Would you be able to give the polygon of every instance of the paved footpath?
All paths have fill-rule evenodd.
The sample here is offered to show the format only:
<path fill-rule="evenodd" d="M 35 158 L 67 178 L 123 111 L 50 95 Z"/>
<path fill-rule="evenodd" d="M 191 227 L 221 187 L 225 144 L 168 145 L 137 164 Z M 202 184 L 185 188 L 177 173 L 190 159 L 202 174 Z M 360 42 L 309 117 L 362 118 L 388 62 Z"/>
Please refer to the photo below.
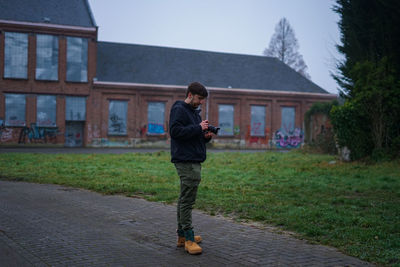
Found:
<path fill-rule="evenodd" d="M 111 196 L 63 186 L 0 181 L 0 266 L 182 266 L 334 266 L 367 266 L 368 264 L 355 258 L 344 255 L 333 248 L 309 244 L 305 241 L 296 239 L 287 235 L 278 234 L 265 230 L 236 223 L 221 217 L 210 216 L 195 210 L 193 215 L 197 233 L 201 234 L 204 240 L 201 244 L 204 253 L 197 256 L 188 255 L 183 248 L 176 248 L 175 223 L 175 206 L 115 195 Z"/>

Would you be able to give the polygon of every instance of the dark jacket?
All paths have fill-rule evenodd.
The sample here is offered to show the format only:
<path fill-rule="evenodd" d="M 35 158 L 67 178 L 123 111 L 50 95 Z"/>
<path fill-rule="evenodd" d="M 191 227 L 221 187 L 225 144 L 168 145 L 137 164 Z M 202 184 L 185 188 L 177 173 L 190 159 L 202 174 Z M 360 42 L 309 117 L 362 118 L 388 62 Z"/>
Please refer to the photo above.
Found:
<path fill-rule="evenodd" d="M 169 130 L 171 137 L 171 162 L 175 163 L 180 162 L 196 162 L 200 163 L 205 161 L 206 157 L 206 148 L 205 144 L 210 140 L 205 138 L 200 124 L 202 120 L 199 114 L 201 110 L 195 110 L 188 104 L 183 101 L 176 101 L 172 107 L 170 115 Z"/>

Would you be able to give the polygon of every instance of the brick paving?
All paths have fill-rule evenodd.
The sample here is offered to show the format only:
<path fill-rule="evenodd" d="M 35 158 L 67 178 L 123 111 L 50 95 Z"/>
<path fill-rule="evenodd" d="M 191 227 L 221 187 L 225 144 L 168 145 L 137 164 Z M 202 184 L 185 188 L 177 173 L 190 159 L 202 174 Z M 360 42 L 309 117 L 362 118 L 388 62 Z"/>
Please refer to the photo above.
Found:
<path fill-rule="evenodd" d="M 277 234 L 267 230 L 236 223 L 218 216 L 210 216 L 195 210 L 193 214 L 196 233 L 201 234 L 204 240 L 201 244 L 204 253 L 197 256 L 188 255 L 183 248 L 176 248 L 175 223 L 176 206 L 115 195 L 111 196 L 63 186 L 0 181 L 0 266 L 188 266 L 319 266 L 369 266 L 369 264 L 352 257 L 344 255 L 333 248 L 310 244 L 303 240 L 299 240 L 287 235 Z"/>

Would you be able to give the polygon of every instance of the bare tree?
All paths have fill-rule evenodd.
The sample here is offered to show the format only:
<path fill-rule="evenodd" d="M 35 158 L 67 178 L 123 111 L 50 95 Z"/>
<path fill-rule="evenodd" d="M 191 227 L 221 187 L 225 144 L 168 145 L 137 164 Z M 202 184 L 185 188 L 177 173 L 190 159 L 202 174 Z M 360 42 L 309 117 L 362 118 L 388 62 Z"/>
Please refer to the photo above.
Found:
<path fill-rule="evenodd" d="M 265 49 L 263 54 L 266 56 L 276 57 L 277 58 L 302 75 L 308 79 L 311 79 L 310 75 L 306 72 L 307 70 L 307 66 L 304 61 L 303 56 L 298 52 L 299 46 L 297 39 L 296 39 L 294 31 L 286 18 L 282 18 L 278 23 L 275 28 L 275 32 L 271 38 L 269 45 L 269 47 Z"/>

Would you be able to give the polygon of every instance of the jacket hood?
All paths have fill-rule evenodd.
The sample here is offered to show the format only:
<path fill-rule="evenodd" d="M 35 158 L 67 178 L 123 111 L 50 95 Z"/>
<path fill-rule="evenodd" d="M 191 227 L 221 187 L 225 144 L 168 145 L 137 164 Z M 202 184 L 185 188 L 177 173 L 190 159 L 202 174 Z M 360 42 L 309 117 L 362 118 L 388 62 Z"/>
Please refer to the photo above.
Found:
<path fill-rule="evenodd" d="M 200 108 L 194 109 L 188 104 L 185 101 L 179 100 L 177 101 L 173 104 L 172 108 L 180 106 L 192 111 L 197 112 L 199 115 L 201 111 L 201 109 Z"/>

